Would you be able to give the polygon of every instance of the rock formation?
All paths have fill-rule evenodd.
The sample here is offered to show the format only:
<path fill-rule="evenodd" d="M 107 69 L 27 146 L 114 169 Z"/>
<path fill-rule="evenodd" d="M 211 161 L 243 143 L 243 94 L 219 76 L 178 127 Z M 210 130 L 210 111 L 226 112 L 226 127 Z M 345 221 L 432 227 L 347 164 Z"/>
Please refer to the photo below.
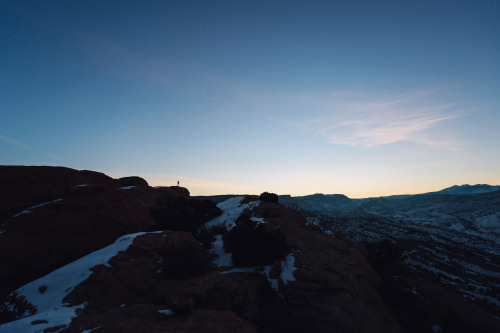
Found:
<path fill-rule="evenodd" d="M 1 201 L 1 212 L 6 218 L 0 234 L 0 287 L 3 295 L 68 263 L 109 245 L 122 235 L 143 231 L 158 230 L 137 236 L 126 250 L 112 257 L 107 264 L 93 266 L 91 275 L 73 289 L 63 300 L 65 306 L 82 305 L 68 326 L 49 327 L 44 331 L 77 332 L 87 331 L 100 332 L 434 332 L 500 332 L 500 322 L 487 312 L 429 278 L 415 273 L 398 261 L 398 251 L 387 244 L 364 247 L 311 230 L 300 213 L 270 200 L 259 201 L 257 196 L 232 201 L 236 208 L 231 215 L 225 211 L 230 206 L 221 204 L 222 214 L 217 220 L 221 225 L 206 223 L 207 227 L 196 230 L 191 225 L 186 232 L 171 222 L 160 221 L 174 216 L 188 220 L 206 215 L 191 211 L 205 208 L 211 214 L 215 211 L 209 205 L 190 202 L 189 192 L 182 188 L 151 188 L 139 177 L 128 177 L 115 180 L 99 173 L 47 167 L 0 167 Z M 216 247 L 229 228 L 238 228 L 239 223 L 252 223 L 270 234 L 280 233 L 286 240 L 287 257 L 249 267 L 234 267 L 227 259 L 225 264 L 211 265 L 220 255 L 231 256 Z M 47 319 L 28 323 L 33 330 L 48 323 Z M 164 225 L 175 226 L 178 230 L 164 230 Z M 237 220 L 242 211 L 248 217 Z M 32 180 L 34 185 L 31 192 L 29 185 Z"/>

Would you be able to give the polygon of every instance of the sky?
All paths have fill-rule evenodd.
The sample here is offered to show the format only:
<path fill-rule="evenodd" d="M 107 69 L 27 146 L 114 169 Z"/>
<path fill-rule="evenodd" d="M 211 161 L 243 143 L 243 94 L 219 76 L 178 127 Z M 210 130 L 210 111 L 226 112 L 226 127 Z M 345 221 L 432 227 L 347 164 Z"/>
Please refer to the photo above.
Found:
<path fill-rule="evenodd" d="M 52 165 L 99 171 L 115 177 L 141 176 L 154 186 L 185 185 L 193 195 L 232 194 L 258 194 L 265 191 L 283 194 L 341 193 L 353 198 L 427 192 L 462 184 L 500 184 L 500 1 L 464 1 L 292 1 L 42 1 L 0 0 L 0 165 Z"/>

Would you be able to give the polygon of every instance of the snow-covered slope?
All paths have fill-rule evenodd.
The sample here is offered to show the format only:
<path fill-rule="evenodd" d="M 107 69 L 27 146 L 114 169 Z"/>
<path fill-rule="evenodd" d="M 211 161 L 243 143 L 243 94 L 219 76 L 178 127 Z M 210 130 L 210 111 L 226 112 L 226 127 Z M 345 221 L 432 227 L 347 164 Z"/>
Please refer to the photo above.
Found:
<path fill-rule="evenodd" d="M 269 276 L 274 265 L 268 265 L 261 267 L 233 267 L 232 254 L 225 252 L 222 234 L 215 235 L 215 240 L 212 244 L 211 252 L 215 257 L 213 260 L 214 265 L 219 268 L 222 274 L 242 272 L 248 273 L 253 272 L 265 275 L 273 289 L 279 291 L 279 280 Z M 206 223 L 205 227 L 210 228 L 219 225 L 223 225 L 227 231 L 231 230 L 236 224 L 236 220 L 244 211 L 251 212 L 251 210 L 260 204 L 258 200 L 247 203 L 242 203 L 244 197 L 240 196 L 231 198 L 222 202 L 217 205 L 222 211 L 221 215 Z M 290 281 L 295 281 L 293 273 L 296 269 L 294 265 L 295 258 L 291 252 L 280 263 L 281 267 L 280 280 L 285 285 Z M 251 219 L 257 223 L 265 223 L 262 218 L 251 216 Z"/>
<path fill-rule="evenodd" d="M 76 310 L 85 307 L 85 303 L 77 306 L 70 306 L 63 303 L 63 299 L 79 284 L 87 279 L 93 273 L 90 269 L 98 265 L 108 265 L 108 261 L 118 253 L 127 249 L 136 237 L 146 233 L 142 232 L 134 234 L 123 236 L 118 239 L 111 245 L 100 250 L 94 252 L 80 259 L 58 269 L 43 277 L 23 286 L 17 290 L 18 294 L 23 296 L 36 307 L 36 313 L 9 323 L 0 325 L 0 332 L 11 333 L 43 332 L 46 329 L 60 326 L 64 327 L 70 324 L 72 318 L 76 316 Z"/>

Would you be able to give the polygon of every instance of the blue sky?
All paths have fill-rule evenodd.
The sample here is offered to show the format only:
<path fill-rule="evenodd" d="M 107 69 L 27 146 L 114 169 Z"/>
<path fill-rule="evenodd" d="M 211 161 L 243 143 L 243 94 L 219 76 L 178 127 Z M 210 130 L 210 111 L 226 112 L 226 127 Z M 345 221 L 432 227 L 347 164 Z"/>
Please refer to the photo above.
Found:
<path fill-rule="evenodd" d="M 276 192 L 280 194 L 343 193 L 352 197 L 361 197 L 431 191 L 457 184 L 500 183 L 500 1 L 80 1 L 1 1 L 0 12 L 0 165 L 56 165 L 101 171 L 115 177 L 134 175 L 142 176 L 152 185 L 174 185 L 178 180 L 194 194 L 204 194 Z"/>

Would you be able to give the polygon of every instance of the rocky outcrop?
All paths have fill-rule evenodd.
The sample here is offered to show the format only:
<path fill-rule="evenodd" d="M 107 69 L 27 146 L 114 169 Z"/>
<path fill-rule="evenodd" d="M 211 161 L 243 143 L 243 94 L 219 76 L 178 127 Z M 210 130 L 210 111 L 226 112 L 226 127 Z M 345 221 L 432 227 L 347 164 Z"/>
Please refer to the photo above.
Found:
<path fill-rule="evenodd" d="M 156 224 L 154 219 L 149 215 L 149 211 L 159 197 L 173 198 L 189 196 L 189 192 L 180 188 L 167 188 L 155 189 L 148 186 L 138 186 L 131 188 L 124 188 L 120 182 L 100 173 L 89 171 L 79 171 L 67 168 L 57 167 L 4 167 L 0 168 L 0 178 L 1 212 L 5 218 L 1 226 L 0 241 L 0 296 L 5 294 L 24 284 L 85 255 L 109 245 L 122 235 L 147 230 Z M 131 177 L 136 183 L 140 182 L 135 177 Z"/>
<path fill-rule="evenodd" d="M 150 185 L 147 182 L 147 181 L 140 177 L 135 176 L 131 176 L 129 177 L 123 177 L 118 179 L 118 181 L 122 186 L 127 187 L 133 186 L 136 187 L 146 187 Z"/>
<path fill-rule="evenodd" d="M 45 202 L 57 199 L 66 191 L 78 185 L 92 185 L 112 189 L 120 187 L 119 182 L 114 179 L 109 177 L 102 173 L 84 170 L 80 171 L 63 167 L 35 166 L 0 166 L 0 204 L 0 223 L 2 223 L 15 214 L 29 207 Z"/>
<path fill-rule="evenodd" d="M 91 277 L 78 286 L 66 297 L 65 301 L 75 305 L 86 302 L 87 306 L 64 332 L 80 332 L 84 330 L 99 327 L 98 332 L 147 332 L 151 331 L 172 332 L 257 332 L 257 326 L 253 322 L 259 321 L 259 309 L 258 290 L 267 284 L 266 279 L 259 275 L 248 275 L 243 274 L 228 276 L 213 272 L 183 279 L 167 278 L 161 273 L 161 269 L 174 270 L 180 268 L 175 266 L 162 267 L 162 249 L 189 245 L 200 246 L 189 232 L 178 232 L 168 231 L 163 233 L 149 234 L 137 237 L 127 251 L 116 256 L 109 262 L 110 266 L 96 266 Z M 170 310 L 174 313 L 170 315 L 161 314 L 159 310 Z"/>
<path fill-rule="evenodd" d="M 57 201 L 53 201 L 20 214 L 10 219 L 5 226 L 6 231 L 0 234 L 0 261 L 3 273 L 0 277 L 0 285 L 4 291 L 8 291 L 54 270 L 91 252 L 95 251 L 108 245 L 122 235 L 144 230 L 154 224 L 154 220 L 148 215 L 148 207 L 124 191 L 112 190 L 100 187 L 88 186 L 67 193 Z"/>
<path fill-rule="evenodd" d="M 306 220 L 296 212 L 277 204 L 266 202 L 261 204 L 255 211 L 258 216 L 273 216 L 265 218 L 265 226 L 270 229 L 279 228 L 286 237 L 291 250 L 295 258 L 295 265 L 297 269 L 294 274 L 296 280 L 288 283 L 283 289 L 282 293 L 286 302 L 287 322 L 298 328 L 297 332 L 400 332 L 400 327 L 393 312 L 378 293 L 378 287 L 382 281 L 360 252 L 342 240 L 330 237 L 305 228 Z"/>

